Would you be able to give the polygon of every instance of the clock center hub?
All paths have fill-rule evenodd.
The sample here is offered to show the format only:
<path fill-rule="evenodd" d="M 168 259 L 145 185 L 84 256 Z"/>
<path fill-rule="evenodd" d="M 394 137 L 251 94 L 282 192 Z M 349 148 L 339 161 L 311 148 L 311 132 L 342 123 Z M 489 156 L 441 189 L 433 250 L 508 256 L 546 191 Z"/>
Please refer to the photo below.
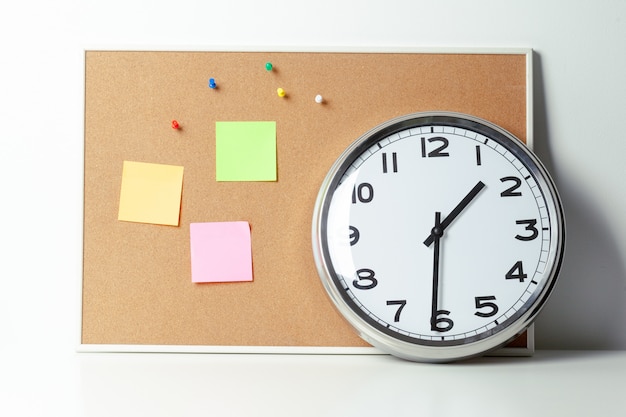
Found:
<path fill-rule="evenodd" d="M 437 238 L 441 238 L 443 236 L 443 232 L 444 232 L 442 228 L 438 226 L 436 226 L 432 228 L 431 233 L 432 236 Z"/>

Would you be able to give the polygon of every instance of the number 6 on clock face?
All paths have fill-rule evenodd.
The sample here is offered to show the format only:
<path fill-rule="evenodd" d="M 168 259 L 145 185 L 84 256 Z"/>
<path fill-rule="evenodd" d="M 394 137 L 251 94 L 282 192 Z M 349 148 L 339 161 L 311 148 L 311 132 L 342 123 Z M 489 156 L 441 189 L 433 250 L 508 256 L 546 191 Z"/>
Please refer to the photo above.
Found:
<path fill-rule="evenodd" d="M 336 308 L 365 340 L 383 350 L 406 359 L 437 362 L 455 360 L 482 354 L 504 344 L 527 328 L 545 302 L 557 278 L 564 252 L 564 221 L 558 193 L 546 170 L 526 146 L 506 131 L 482 119 L 456 113 L 417 113 L 388 121 L 356 140 L 339 158 L 330 170 L 320 189 L 313 218 L 313 252 L 320 277 Z"/>

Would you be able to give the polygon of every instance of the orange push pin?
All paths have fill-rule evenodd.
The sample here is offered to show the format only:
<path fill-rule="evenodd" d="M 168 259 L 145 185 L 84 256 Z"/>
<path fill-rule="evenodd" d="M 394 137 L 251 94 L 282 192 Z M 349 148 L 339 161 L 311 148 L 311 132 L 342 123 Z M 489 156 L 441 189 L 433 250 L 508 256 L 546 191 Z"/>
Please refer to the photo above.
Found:
<path fill-rule="evenodd" d="M 175 129 L 180 129 L 180 127 L 179 123 L 175 120 L 174 119 L 171 123 L 172 128 Z"/>

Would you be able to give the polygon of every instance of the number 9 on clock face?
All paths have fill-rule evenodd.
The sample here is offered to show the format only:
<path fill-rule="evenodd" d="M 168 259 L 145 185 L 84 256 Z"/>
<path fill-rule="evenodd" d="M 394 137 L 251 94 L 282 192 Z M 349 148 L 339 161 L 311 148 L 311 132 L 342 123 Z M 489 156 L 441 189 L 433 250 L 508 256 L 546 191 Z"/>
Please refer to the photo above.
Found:
<path fill-rule="evenodd" d="M 440 362 L 461 359 L 482 354 L 502 345 L 522 332 L 530 325 L 545 302 L 557 278 L 564 251 L 564 219 L 557 191 L 545 168 L 525 145 L 506 131 L 484 120 L 463 114 L 438 112 L 412 114 L 388 121 L 357 139 L 335 162 L 321 186 L 313 218 L 313 251 L 319 275 L 335 307 L 365 340 L 384 351 L 409 360 Z"/>

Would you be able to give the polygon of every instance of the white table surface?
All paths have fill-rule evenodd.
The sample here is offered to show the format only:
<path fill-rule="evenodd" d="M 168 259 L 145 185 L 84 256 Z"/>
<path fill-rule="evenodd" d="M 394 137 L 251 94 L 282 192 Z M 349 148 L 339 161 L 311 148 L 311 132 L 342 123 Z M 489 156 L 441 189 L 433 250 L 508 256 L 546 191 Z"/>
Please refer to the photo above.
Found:
<path fill-rule="evenodd" d="M 7 416 L 169 416 L 446 416 L 508 416 L 626 416 L 626 352 L 606 351 L 540 351 L 530 358 L 482 358 L 454 364 L 416 364 L 383 355 L 160 354 L 85 353 L 47 354 L 0 358 L 0 415 Z"/>

